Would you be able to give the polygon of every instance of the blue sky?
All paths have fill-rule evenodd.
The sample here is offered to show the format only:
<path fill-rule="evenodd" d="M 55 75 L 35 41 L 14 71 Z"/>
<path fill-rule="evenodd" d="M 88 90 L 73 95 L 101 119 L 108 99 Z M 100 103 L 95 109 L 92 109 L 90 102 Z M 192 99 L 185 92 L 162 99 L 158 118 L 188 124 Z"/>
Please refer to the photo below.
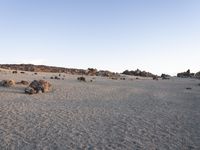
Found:
<path fill-rule="evenodd" d="M 194 72 L 200 71 L 199 61 L 200 57 L 200 0 L 53 0 L 36 0 L 32 1 L 24 0 L 0 0 L 0 53 L 1 51 L 0 63 L 29 63 L 50 65 L 85 69 L 89 67 L 114 71 L 121 72 L 127 69 L 134 70 L 138 68 L 144 70 L 159 74 L 163 73 L 176 74 L 177 72 L 184 71 L 190 68 Z"/>

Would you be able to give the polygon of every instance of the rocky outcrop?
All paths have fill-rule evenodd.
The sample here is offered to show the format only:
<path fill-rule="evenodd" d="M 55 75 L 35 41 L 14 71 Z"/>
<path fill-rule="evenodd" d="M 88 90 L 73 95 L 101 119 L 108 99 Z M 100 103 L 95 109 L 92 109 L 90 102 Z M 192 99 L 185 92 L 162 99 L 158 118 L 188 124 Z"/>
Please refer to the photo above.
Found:
<path fill-rule="evenodd" d="M 2 80 L 0 83 L 1 86 L 6 87 L 10 87 L 15 85 L 15 81 L 13 80 Z"/>
<path fill-rule="evenodd" d="M 156 76 L 156 75 L 153 74 L 149 72 L 139 70 L 138 68 L 137 70 L 133 71 L 131 71 L 127 70 L 122 73 L 122 74 L 134 76 L 148 77 L 152 77 L 152 78 Z"/>
<path fill-rule="evenodd" d="M 194 73 L 190 73 L 190 69 L 189 68 L 186 72 L 182 72 L 177 74 L 177 77 L 184 78 L 189 78 L 194 77 L 195 74 Z"/>
<path fill-rule="evenodd" d="M 43 93 L 50 92 L 52 89 L 52 85 L 48 82 L 44 80 L 35 80 L 32 82 L 31 83 L 28 88 L 25 88 L 25 93 L 30 94 Z"/>

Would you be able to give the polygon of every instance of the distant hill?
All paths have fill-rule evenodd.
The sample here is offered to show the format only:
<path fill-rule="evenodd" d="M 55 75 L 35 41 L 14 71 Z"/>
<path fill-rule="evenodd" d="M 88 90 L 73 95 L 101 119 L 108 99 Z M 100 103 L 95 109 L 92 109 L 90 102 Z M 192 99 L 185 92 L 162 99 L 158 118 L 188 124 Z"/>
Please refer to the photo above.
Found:
<path fill-rule="evenodd" d="M 101 71 L 103 70 L 98 71 L 97 69 L 89 68 L 86 70 L 82 69 L 68 68 L 60 67 L 50 66 L 42 65 L 24 64 L 0 64 L 0 68 L 11 70 L 22 71 L 38 72 L 42 72 L 59 73 L 63 73 L 79 75 L 84 75 L 99 76 L 103 76 L 110 77 L 119 75 L 119 74 L 108 71 Z"/>

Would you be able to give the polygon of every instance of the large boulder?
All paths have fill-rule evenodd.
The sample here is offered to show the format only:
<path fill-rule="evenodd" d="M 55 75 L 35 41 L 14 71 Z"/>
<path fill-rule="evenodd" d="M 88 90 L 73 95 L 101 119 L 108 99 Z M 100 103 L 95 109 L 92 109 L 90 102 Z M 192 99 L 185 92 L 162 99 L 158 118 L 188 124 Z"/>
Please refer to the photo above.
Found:
<path fill-rule="evenodd" d="M 49 92 L 52 90 L 52 85 L 48 82 L 44 80 L 35 80 L 32 82 L 31 83 L 28 88 L 25 89 L 25 93 L 32 94 L 40 93 L 40 92 L 44 93 Z"/>
<path fill-rule="evenodd" d="M 6 87 L 10 87 L 15 85 L 15 81 L 13 80 L 2 80 L 0 83 L 0 85 Z"/>

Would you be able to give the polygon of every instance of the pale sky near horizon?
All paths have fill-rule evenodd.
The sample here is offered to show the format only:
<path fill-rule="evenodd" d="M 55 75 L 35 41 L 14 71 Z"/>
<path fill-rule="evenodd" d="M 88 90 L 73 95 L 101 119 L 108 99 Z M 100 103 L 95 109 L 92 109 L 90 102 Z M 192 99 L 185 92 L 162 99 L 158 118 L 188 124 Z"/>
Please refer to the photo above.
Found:
<path fill-rule="evenodd" d="M 85 69 L 89 67 L 120 72 L 127 69 L 131 70 L 142 69 L 157 74 L 166 73 L 174 75 L 178 72 L 185 71 L 190 68 L 192 72 L 200 71 L 200 0 L 36 0 L 32 1 L 26 0 L 0 0 L 0 49 L 1 55 L 0 60 L 0 64 L 11 63 L 26 63 L 41 64 L 66 67 L 69 68 L 81 68 Z"/>

